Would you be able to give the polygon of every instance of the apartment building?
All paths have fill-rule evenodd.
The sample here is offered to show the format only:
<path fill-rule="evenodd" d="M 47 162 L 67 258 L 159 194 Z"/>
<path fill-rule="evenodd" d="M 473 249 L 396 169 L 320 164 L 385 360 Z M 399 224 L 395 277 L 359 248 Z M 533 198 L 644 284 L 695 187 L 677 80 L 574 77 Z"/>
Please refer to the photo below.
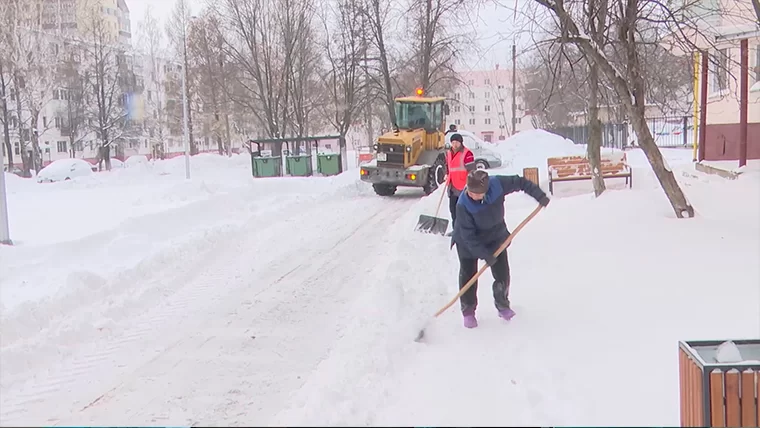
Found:
<path fill-rule="evenodd" d="M 513 114 L 512 107 L 512 70 L 506 70 L 497 65 L 493 70 L 484 70 L 468 71 L 460 73 L 461 84 L 456 87 L 448 96 L 451 105 L 448 120 L 451 124 L 455 124 L 460 129 L 465 129 L 478 135 L 485 141 L 494 142 L 505 139 L 513 134 L 512 123 Z M 532 118 L 525 109 L 521 99 L 517 95 L 514 115 L 516 123 L 514 133 L 534 128 Z M 519 88 L 519 73 L 516 79 Z"/>
<path fill-rule="evenodd" d="M 70 37 L 81 33 L 88 25 L 87 20 L 91 18 L 92 13 L 98 13 L 105 21 L 106 27 L 112 32 L 113 40 L 125 45 L 131 44 L 132 34 L 130 13 L 126 0 L 34 0 L 39 6 L 41 28 L 45 31 L 58 31 L 65 37 Z"/>

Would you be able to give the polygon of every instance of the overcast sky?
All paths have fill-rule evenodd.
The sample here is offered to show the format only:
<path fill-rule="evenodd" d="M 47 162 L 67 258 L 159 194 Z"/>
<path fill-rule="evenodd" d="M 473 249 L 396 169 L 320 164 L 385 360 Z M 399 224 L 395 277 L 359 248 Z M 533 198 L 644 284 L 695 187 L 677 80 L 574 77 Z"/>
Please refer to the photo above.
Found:
<path fill-rule="evenodd" d="M 502 68 L 511 67 L 511 44 L 510 35 L 514 27 L 513 20 L 513 11 L 508 10 L 504 7 L 484 6 L 477 13 L 477 22 L 478 44 L 481 48 L 476 52 L 471 52 L 466 65 L 459 67 L 466 70 L 491 68 L 498 63 Z M 159 21 L 162 27 L 171 14 L 175 0 L 126 0 L 131 12 L 131 19 L 134 44 L 139 38 L 139 27 L 149 3 L 154 15 Z M 192 14 L 197 14 L 206 5 L 206 0 L 188 0 Z M 527 38 L 524 36 L 517 41 L 518 45 L 528 42 Z M 504 0 L 503 4 L 511 8 L 514 3 L 510 0 Z M 450 21 L 446 26 L 452 26 L 454 30 L 459 23 Z M 465 24 L 470 30 L 469 24 Z"/>

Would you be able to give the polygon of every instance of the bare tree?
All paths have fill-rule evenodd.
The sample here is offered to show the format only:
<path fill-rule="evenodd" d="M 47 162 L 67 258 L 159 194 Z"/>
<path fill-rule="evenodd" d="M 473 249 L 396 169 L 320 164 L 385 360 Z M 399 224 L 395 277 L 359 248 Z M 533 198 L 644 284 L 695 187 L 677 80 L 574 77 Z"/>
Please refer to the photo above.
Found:
<path fill-rule="evenodd" d="M 601 156 L 602 134 L 602 123 L 599 117 L 600 89 L 600 81 L 599 68 L 595 60 L 585 55 L 589 70 L 588 78 L 589 92 L 588 116 L 589 130 L 589 138 L 587 148 L 587 155 L 590 165 L 595 196 L 600 196 L 606 189 L 602 173 Z M 595 45 L 603 49 L 606 45 L 608 0 L 588 0 L 585 9 L 587 31 Z"/>
<path fill-rule="evenodd" d="M 391 56 L 387 45 L 388 37 L 384 29 L 389 28 L 389 17 L 391 9 L 391 2 L 388 0 L 364 0 L 362 11 L 365 19 L 364 24 L 368 28 L 373 43 L 377 53 L 376 62 L 379 73 L 367 73 L 367 77 L 380 75 L 372 79 L 376 86 L 383 102 L 386 106 L 389 120 L 392 124 L 396 124 L 396 118 L 394 106 L 394 89 L 393 80 L 391 74 Z"/>
<path fill-rule="evenodd" d="M 63 102 L 57 112 L 63 119 L 61 126 L 63 135 L 68 134 L 68 148 L 70 157 L 75 158 L 77 151 L 82 152 L 83 148 L 82 142 L 89 133 L 87 126 L 88 103 L 87 78 L 80 72 L 81 60 L 81 54 L 79 50 L 79 45 L 72 45 L 69 49 L 68 56 L 61 65 L 58 75 L 61 83 L 60 88 L 57 92 L 57 98 Z"/>
<path fill-rule="evenodd" d="M 186 0 L 176 0 L 174 9 L 170 18 L 166 26 L 166 32 L 175 51 L 176 56 L 182 64 L 182 71 L 185 81 L 185 88 L 188 106 L 187 111 L 188 135 L 191 154 L 198 154 L 198 149 L 194 137 L 193 109 L 191 107 L 193 102 L 195 89 L 192 83 L 194 80 L 190 74 L 190 63 L 188 53 L 188 29 L 192 19 L 191 12 Z"/>
<path fill-rule="evenodd" d="M 328 68 L 323 75 L 323 82 L 329 95 L 329 102 L 324 105 L 325 116 L 341 137 L 346 136 L 358 112 L 364 108 L 368 100 L 367 81 L 362 69 L 363 56 L 366 52 L 365 37 L 360 0 L 339 0 L 334 8 L 328 8 L 328 17 L 324 17 L 325 42 L 323 46 L 328 64 Z"/>
<path fill-rule="evenodd" d="M 153 15 L 153 7 L 149 5 L 145 12 L 144 18 L 141 24 L 142 29 L 139 44 L 142 52 L 148 64 L 148 80 L 151 84 L 146 98 L 146 104 L 151 108 L 146 119 L 149 139 L 153 153 L 162 158 L 166 152 L 167 136 L 166 101 L 165 97 L 166 89 L 166 84 L 163 71 L 163 67 L 167 58 L 167 53 L 164 47 L 164 39 L 158 22 Z"/>
<path fill-rule="evenodd" d="M 316 36 L 311 19 L 316 12 L 312 1 L 302 0 L 285 0 L 280 17 L 282 38 L 290 59 L 287 65 L 289 71 L 286 75 L 290 101 L 287 107 L 287 118 L 292 130 L 292 134 L 298 137 L 306 136 L 309 132 L 310 118 L 315 118 L 311 113 L 315 110 L 319 96 L 318 76 L 316 72 L 318 65 L 319 56 L 314 38 Z M 299 148 L 296 143 L 294 153 L 298 153 Z"/>
<path fill-rule="evenodd" d="M 190 30 L 188 44 L 192 73 L 196 80 L 196 92 L 203 109 L 204 120 L 210 132 L 210 136 L 215 138 L 219 154 L 229 154 L 231 137 L 230 132 L 230 103 L 226 86 L 228 79 L 227 72 L 231 67 L 223 49 L 224 42 L 217 16 L 210 11 L 206 11 L 202 16 L 195 20 Z"/>
<path fill-rule="evenodd" d="M 479 6 L 479 0 L 412 0 L 406 14 L 410 16 L 408 32 L 416 35 L 416 41 L 409 53 L 414 67 L 415 83 L 423 88 L 426 92 L 443 94 L 459 83 L 454 66 L 461 55 L 461 49 L 468 40 L 474 40 L 474 34 L 467 34 L 468 13 Z M 450 22 L 457 22 L 455 27 L 451 28 Z"/>
<path fill-rule="evenodd" d="M 622 51 L 626 60 L 624 66 L 618 65 L 613 56 L 604 51 L 594 38 L 587 35 L 579 23 L 580 19 L 574 16 L 564 2 L 552 0 L 534 0 L 548 10 L 559 20 L 563 41 L 575 44 L 591 61 L 597 64 L 601 72 L 605 74 L 621 98 L 624 107 L 633 124 L 639 143 L 646 155 L 675 212 L 678 217 L 693 217 L 694 209 L 686 199 L 671 170 L 666 166 L 645 119 L 646 95 L 644 73 L 640 59 L 638 45 L 642 40 L 637 31 L 643 24 L 643 10 L 636 0 L 626 0 L 617 4 L 609 12 L 617 33 L 615 42 Z"/>
<path fill-rule="evenodd" d="M 2 2 L 0 5 L 0 121 L 3 127 L 3 144 L 8 157 L 9 170 L 12 170 L 14 163 L 13 158 L 14 154 L 10 136 L 11 120 L 11 107 L 9 104 L 12 78 L 13 74 L 13 63 L 14 53 L 12 32 L 15 25 L 13 18 L 15 14 L 13 2 Z"/>
<path fill-rule="evenodd" d="M 128 123 L 131 104 L 129 93 L 125 89 L 132 77 L 128 72 L 128 65 L 131 60 L 124 47 L 117 44 L 116 34 L 102 15 L 98 1 L 90 3 L 83 14 L 84 18 L 83 38 L 80 45 L 83 53 L 83 71 L 91 102 L 88 107 L 87 116 L 88 127 L 95 133 L 99 141 L 99 169 L 104 163 L 107 170 L 111 168 L 111 151 L 129 128 Z"/>
<path fill-rule="evenodd" d="M 48 124 L 43 120 L 40 127 L 41 114 L 52 98 L 54 89 L 57 84 L 57 71 L 61 47 L 58 40 L 53 33 L 42 31 L 42 21 L 39 16 L 40 10 L 35 5 L 14 1 L 15 6 L 11 8 L 12 27 L 11 46 L 13 50 L 13 70 L 12 77 L 15 96 L 17 97 L 16 114 L 21 145 L 25 146 L 24 142 L 30 141 L 32 145 L 32 157 L 25 159 L 25 173 L 32 167 L 38 172 L 41 168 L 42 159 L 38 137 L 48 129 Z M 26 157 L 26 147 L 22 147 L 22 160 Z"/>

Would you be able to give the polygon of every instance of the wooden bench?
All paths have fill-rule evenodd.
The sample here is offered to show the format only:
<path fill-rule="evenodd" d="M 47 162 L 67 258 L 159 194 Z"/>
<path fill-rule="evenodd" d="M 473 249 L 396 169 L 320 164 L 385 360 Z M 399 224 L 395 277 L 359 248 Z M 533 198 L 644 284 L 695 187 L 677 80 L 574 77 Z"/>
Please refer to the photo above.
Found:
<path fill-rule="evenodd" d="M 583 156 L 548 157 L 547 161 L 549 184 L 549 191 L 553 195 L 553 183 L 558 182 L 592 180 L 591 168 L 587 157 Z M 627 186 L 632 187 L 632 171 L 627 162 L 626 152 L 616 152 L 609 154 L 602 154 L 601 159 L 602 176 L 604 179 L 613 178 L 625 178 Z"/>

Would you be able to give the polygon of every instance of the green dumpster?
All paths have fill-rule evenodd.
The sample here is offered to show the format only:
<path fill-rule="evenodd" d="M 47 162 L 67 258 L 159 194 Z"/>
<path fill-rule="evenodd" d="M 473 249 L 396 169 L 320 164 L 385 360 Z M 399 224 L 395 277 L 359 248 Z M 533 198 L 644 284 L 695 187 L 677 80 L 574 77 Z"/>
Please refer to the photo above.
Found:
<path fill-rule="evenodd" d="M 281 157 L 256 157 L 252 156 L 253 177 L 275 177 L 283 175 L 281 169 L 282 162 Z"/>
<path fill-rule="evenodd" d="M 336 175 L 340 173 L 341 167 L 340 156 L 336 154 L 319 154 L 317 157 L 318 172 L 322 174 L 327 176 Z"/>
<path fill-rule="evenodd" d="M 311 156 L 307 155 L 290 155 L 286 157 L 286 173 L 292 176 L 311 176 L 313 171 L 311 161 Z"/>

